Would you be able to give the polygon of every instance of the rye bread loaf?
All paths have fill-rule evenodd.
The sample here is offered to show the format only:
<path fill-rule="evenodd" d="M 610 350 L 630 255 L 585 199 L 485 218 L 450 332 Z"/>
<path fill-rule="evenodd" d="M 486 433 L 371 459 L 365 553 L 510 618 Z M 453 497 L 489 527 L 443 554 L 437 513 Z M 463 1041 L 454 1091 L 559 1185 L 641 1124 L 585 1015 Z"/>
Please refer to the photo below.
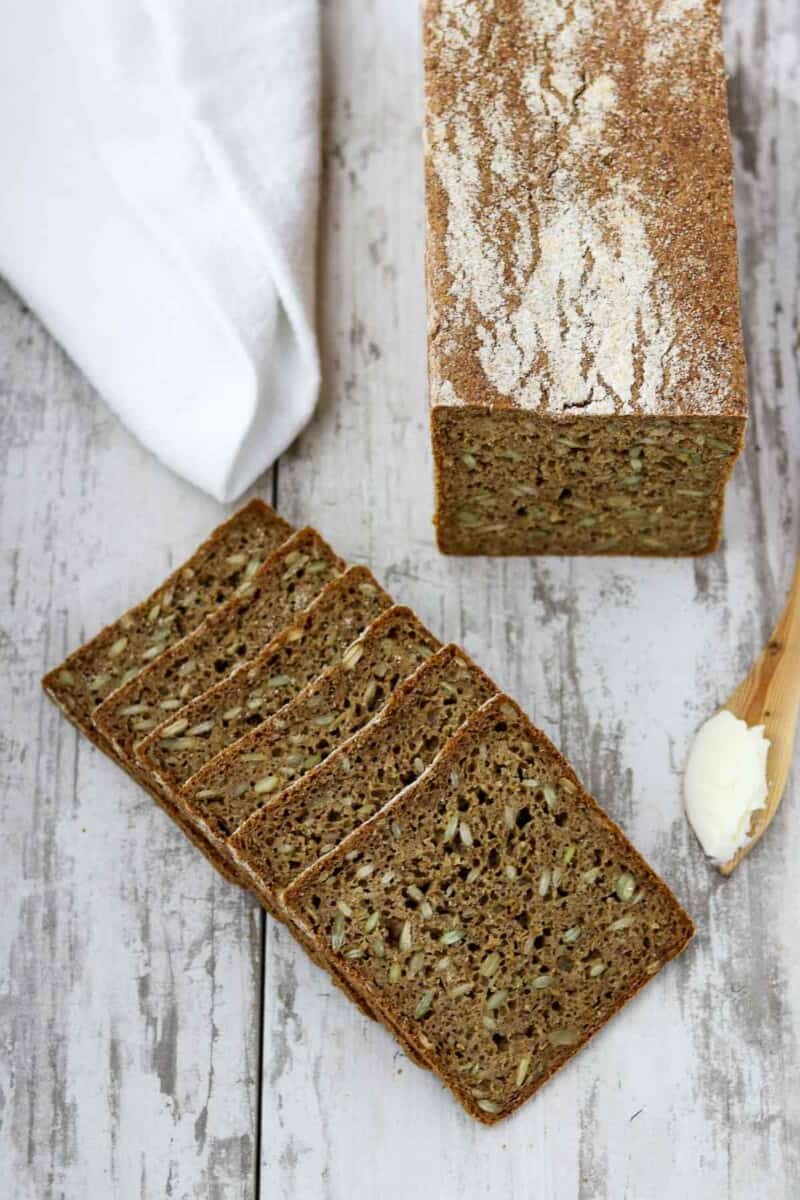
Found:
<path fill-rule="evenodd" d="M 306 528 L 294 534 L 273 552 L 238 592 L 183 641 L 173 646 L 100 705 L 94 714 L 95 725 L 123 760 L 135 767 L 134 746 L 169 713 L 174 713 L 251 658 L 316 597 L 330 579 L 344 568 L 342 563 L 314 529 Z M 175 719 L 172 728 L 176 737 L 183 720 Z"/>
<path fill-rule="evenodd" d="M 693 924 L 668 889 L 582 787 L 564 758 L 507 697 L 490 699 L 449 742 L 429 770 L 287 888 L 283 901 L 309 940 L 442 1079 L 472 1116 L 488 1124 L 504 1118 L 525 1101 L 690 940 Z"/>
<path fill-rule="evenodd" d="M 270 799 L 275 800 L 294 780 L 298 779 L 369 722 L 379 712 L 397 688 L 426 659 L 438 650 L 441 645 L 408 608 L 397 606 L 378 617 L 345 652 L 340 663 L 328 669 L 276 715 L 216 757 L 181 788 L 178 798 L 187 815 L 228 855 L 227 839 L 248 817 Z"/>
<path fill-rule="evenodd" d="M 715 549 L 720 533 L 725 484 L 742 445 L 747 407 L 724 66 L 721 51 L 720 0 L 471 0 L 425 0 L 427 264 L 430 412 L 435 470 L 437 536 L 441 551 L 457 554 L 699 554 Z"/>
<path fill-rule="evenodd" d="M 358 733 L 275 800 L 266 804 L 241 825 L 228 841 L 243 876 L 268 908 L 282 912 L 282 892 L 292 881 L 422 773 L 441 748 L 471 714 L 497 691 L 495 684 L 456 646 L 448 645 L 423 663 L 397 690 L 380 714 Z"/>
<path fill-rule="evenodd" d="M 245 583 L 275 548 L 293 533 L 291 526 L 266 504 L 255 498 L 218 528 L 150 596 L 92 638 L 43 678 L 43 688 L 64 713 L 84 734 L 113 757 L 113 751 L 91 722 L 94 711 L 112 692 L 129 681 L 172 644 L 186 636 Z"/>
<path fill-rule="evenodd" d="M 167 790 L 176 790 L 210 760 L 280 710 L 327 667 L 337 661 L 346 648 L 368 624 L 393 603 L 365 566 L 355 566 L 331 580 L 308 608 L 255 657 L 162 722 L 135 749 L 137 761 Z"/>

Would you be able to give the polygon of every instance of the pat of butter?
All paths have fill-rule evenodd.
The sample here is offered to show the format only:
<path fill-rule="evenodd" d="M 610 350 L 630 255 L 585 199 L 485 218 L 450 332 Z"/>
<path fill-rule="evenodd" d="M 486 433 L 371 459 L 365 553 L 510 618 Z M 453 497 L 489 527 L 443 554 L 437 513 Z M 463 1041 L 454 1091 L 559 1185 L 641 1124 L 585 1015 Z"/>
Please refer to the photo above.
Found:
<path fill-rule="evenodd" d="M 770 743 L 764 736 L 764 725 L 750 727 L 727 710 L 721 710 L 706 722 L 697 733 L 690 749 L 684 780 L 684 797 L 687 816 L 706 854 L 718 864 L 726 863 L 746 842 L 753 812 L 765 808 L 767 795 L 767 759 Z"/>

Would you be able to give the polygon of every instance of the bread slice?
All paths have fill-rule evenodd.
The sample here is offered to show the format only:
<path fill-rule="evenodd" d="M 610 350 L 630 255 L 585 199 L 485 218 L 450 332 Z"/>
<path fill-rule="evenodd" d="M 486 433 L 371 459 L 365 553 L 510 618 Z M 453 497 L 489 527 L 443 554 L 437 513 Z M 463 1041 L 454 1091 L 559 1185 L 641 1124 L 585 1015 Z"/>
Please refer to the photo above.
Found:
<path fill-rule="evenodd" d="M 382 712 L 367 726 L 296 783 L 251 816 L 230 838 L 229 844 L 243 876 L 268 909 L 283 913 L 282 892 L 299 874 L 339 842 L 424 771 L 447 740 L 477 708 L 498 691 L 494 683 L 456 646 L 448 645 L 425 662 L 397 690 Z"/>
<path fill-rule="evenodd" d="M 243 821 L 270 799 L 274 801 L 296 779 L 305 774 L 376 716 L 401 682 L 410 676 L 418 666 L 440 648 L 440 644 L 407 607 L 393 607 L 379 617 L 346 651 L 340 663 L 328 669 L 275 716 L 211 761 L 185 785 L 177 797 L 187 814 L 219 848 L 230 855 L 226 842 Z"/>
<path fill-rule="evenodd" d="M 105 701 L 94 713 L 94 724 L 123 760 L 135 767 L 134 746 L 170 712 L 174 714 L 190 700 L 206 691 L 240 664 L 249 660 L 319 594 L 329 579 L 345 566 L 315 531 L 307 527 L 293 535 L 272 553 L 241 590 L 183 641 L 175 645 Z M 175 719 L 171 727 L 176 738 L 183 720 Z"/>
<path fill-rule="evenodd" d="M 175 791 L 210 760 L 280 710 L 327 667 L 337 661 L 345 649 L 368 624 L 393 603 L 365 566 L 355 566 L 331 580 L 310 606 L 248 663 L 241 666 L 212 688 L 166 718 L 134 749 L 138 761 L 166 790 Z M 177 735 L 166 735 L 178 722 L 181 730 Z"/>
<path fill-rule="evenodd" d="M 91 639 L 45 676 L 42 683 L 48 695 L 83 733 L 113 757 L 113 750 L 92 723 L 92 714 L 108 695 L 131 679 L 171 645 L 192 631 L 213 611 L 249 580 L 270 552 L 289 537 L 293 528 L 263 501 L 255 499 L 214 530 L 187 561 L 177 568 L 151 595 Z"/>
<path fill-rule="evenodd" d="M 311 943 L 366 998 L 367 1004 L 433 1068 L 470 1114 L 486 1124 L 498 1121 L 520 1106 L 692 938 L 693 924 L 669 890 L 583 788 L 562 756 L 512 701 L 502 695 L 487 702 L 449 742 L 429 770 L 286 889 L 284 903 Z"/>

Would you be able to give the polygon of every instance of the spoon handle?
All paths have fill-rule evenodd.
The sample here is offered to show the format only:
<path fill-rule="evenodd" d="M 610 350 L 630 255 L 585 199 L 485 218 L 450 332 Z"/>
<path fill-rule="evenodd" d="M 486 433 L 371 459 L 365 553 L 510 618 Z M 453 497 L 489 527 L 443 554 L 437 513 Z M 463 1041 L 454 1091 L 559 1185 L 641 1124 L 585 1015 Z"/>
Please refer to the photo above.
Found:
<path fill-rule="evenodd" d="M 767 763 L 768 794 L 765 808 L 756 812 L 751 823 L 748 841 L 720 870 L 723 875 L 729 875 L 760 838 L 773 819 L 782 799 L 791 764 L 800 696 L 800 556 L 796 562 L 792 586 L 783 611 L 764 650 L 749 673 L 724 706 L 749 725 L 763 724 L 770 746 Z"/>

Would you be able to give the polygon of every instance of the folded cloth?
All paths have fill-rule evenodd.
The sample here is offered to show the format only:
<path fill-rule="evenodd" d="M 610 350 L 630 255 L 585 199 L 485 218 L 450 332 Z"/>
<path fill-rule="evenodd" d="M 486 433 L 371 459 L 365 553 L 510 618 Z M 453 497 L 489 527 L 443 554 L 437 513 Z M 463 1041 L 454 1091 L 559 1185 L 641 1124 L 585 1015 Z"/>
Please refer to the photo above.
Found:
<path fill-rule="evenodd" d="M 69 0 L 2 0 L 0 48 L 0 271 L 32 307 L 133 433 L 167 465 L 222 501 L 233 499 L 288 446 L 314 411 L 319 379 L 313 300 L 319 164 L 319 0 Z"/>

